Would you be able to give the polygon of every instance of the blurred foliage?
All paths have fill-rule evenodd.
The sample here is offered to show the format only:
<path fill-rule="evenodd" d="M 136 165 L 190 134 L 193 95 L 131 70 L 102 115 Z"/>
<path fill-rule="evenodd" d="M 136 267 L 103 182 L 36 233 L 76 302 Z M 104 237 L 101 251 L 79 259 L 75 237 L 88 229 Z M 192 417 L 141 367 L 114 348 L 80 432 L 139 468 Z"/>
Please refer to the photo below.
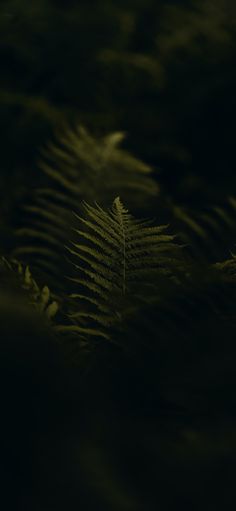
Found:
<path fill-rule="evenodd" d="M 219 194 L 222 186 L 222 169 L 224 173 L 225 190 L 234 185 L 233 122 L 235 115 L 235 30 L 236 8 L 232 0 L 214 0 L 175 2 L 132 1 L 56 2 L 48 0 L 35 0 L 32 5 L 14 0 L 5 0 L 0 19 L 2 37 L 0 49 L 2 68 L 0 94 L 2 125 L 1 135 L 3 175 L 21 170 L 33 181 L 37 179 L 32 170 L 37 150 L 64 118 L 70 121 L 77 119 L 100 134 L 115 129 L 124 130 L 132 135 L 127 147 L 149 163 L 162 168 L 162 178 L 169 192 L 187 202 L 201 193 L 205 199 Z"/>
<path fill-rule="evenodd" d="M 236 193 L 234 135 L 235 103 L 236 5 L 234 0 L 89 0 L 33 0 L 4 0 L 0 15 L 1 201 L 0 205 L 1 255 L 0 276 L 0 359 L 1 368 L 3 508 L 42 511 L 85 509 L 97 511 L 149 511 L 231 509 L 236 497 L 234 480 L 236 455 L 235 356 L 235 199 Z M 156 294 L 148 293 L 144 283 L 135 283 L 138 293 L 118 300 L 114 290 L 124 256 L 124 236 L 123 221 L 128 213 L 124 210 L 118 220 L 111 203 L 119 195 L 132 213 L 137 236 L 140 225 L 135 218 L 156 217 L 155 226 L 170 223 L 170 233 L 176 232 L 182 258 L 176 258 L 172 250 L 161 257 L 163 275 L 153 278 L 151 262 L 155 245 L 142 246 L 140 258 L 135 259 L 132 246 L 128 255 L 157 290 Z M 118 329 L 112 325 L 109 339 L 94 339 L 91 329 L 101 303 L 89 290 L 95 291 L 94 281 L 106 289 L 106 306 L 112 314 L 121 303 L 123 316 Z M 81 281 L 91 272 L 85 286 L 90 310 L 81 303 L 84 297 L 78 282 L 71 282 L 78 270 L 68 256 L 68 246 L 76 248 Z M 87 218 L 78 218 L 84 210 L 82 201 L 86 201 Z M 84 225 L 83 240 L 75 240 Z M 12 249 L 20 261 L 11 259 Z M 80 335 L 84 324 L 87 331 Z"/>

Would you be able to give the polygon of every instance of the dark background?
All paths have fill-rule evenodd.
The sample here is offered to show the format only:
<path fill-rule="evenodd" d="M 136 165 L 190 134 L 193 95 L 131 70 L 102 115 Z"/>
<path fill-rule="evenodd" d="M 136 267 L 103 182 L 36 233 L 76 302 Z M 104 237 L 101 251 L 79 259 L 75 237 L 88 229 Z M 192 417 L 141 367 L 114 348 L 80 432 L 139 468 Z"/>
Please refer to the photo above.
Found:
<path fill-rule="evenodd" d="M 10 245 L 18 208 L 24 200 L 25 193 L 40 184 L 41 174 L 37 165 L 40 149 L 65 122 L 83 124 L 95 135 L 104 135 L 112 131 L 127 131 L 125 147 L 158 170 L 158 181 L 165 196 L 180 205 L 197 210 L 207 205 L 222 202 L 236 191 L 235 167 L 236 5 L 234 0 L 167 1 L 163 0 L 63 0 L 6 0 L 1 3 L 0 18 L 0 77 L 1 201 L 0 206 L 1 248 Z M 42 510 L 66 509 L 134 511 L 175 510 L 235 509 L 235 411 L 229 411 L 232 401 L 230 376 L 224 387 L 215 385 L 218 377 L 225 379 L 229 353 L 224 369 L 216 363 L 213 381 L 207 378 L 207 367 L 204 373 L 213 405 L 209 414 L 207 398 L 200 412 L 190 398 L 190 416 L 181 407 L 170 411 L 165 403 L 158 404 L 158 412 L 141 404 L 141 411 L 134 411 L 132 383 L 129 378 L 129 368 L 120 374 L 117 361 L 118 382 L 122 378 L 121 400 L 125 401 L 125 411 L 113 402 L 106 387 L 109 375 L 96 387 L 96 372 L 91 381 L 86 377 L 86 392 L 71 369 L 61 368 L 41 342 L 46 336 L 39 331 L 37 340 L 40 356 L 32 356 L 30 346 L 35 334 L 35 323 L 27 321 L 16 300 L 12 314 L 15 318 L 15 326 L 11 328 L 11 307 L 2 310 L 3 336 L 14 340 L 4 346 L 2 386 L 9 385 L 4 407 L 8 421 L 3 433 L 4 455 L 8 461 L 4 484 L 7 509 Z M 230 330 L 228 335 L 232 347 L 234 339 Z M 19 338 L 22 345 L 19 356 Z"/>
<path fill-rule="evenodd" d="M 127 148 L 161 171 L 159 178 L 169 193 L 184 203 L 214 201 L 235 189 L 234 151 L 235 93 L 236 10 L 235 2 L 231 0 L 180 1 L 88 1 L 66 1 L 35 0 L 29 5 L 27 1 L 6 0 L 2 3 L 0 20 L 1 40 L 0 48 L 1 68 L 0 95 L 1 121 L 1 184 L 4 199 L 1 205 L 1 216 L 6 214 L 11 194 L 20 196 L 24 187 L 37 182 L 38 172 L 36 164 L 39 149 L 50 137 L 54 129 L 65 121 L 82 123 L 98 135 L 114 130 L 127 131 Z"/>

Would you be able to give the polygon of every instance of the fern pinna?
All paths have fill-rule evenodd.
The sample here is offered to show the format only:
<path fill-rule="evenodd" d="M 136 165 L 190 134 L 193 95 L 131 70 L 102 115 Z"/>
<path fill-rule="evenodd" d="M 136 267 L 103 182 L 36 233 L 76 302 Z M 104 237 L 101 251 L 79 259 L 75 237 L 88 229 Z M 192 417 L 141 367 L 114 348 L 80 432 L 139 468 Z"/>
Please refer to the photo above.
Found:
<path fill-rule="evenodd" d="M 71 296 L 72 301 L 76 300 L 77 305 L 73 302 L 71 306 L 73 310 L 70 315 L 72 325 L 59 328 L 63 330 L 69 330 L 79 334 L 100 336 L 110 338 L 110 330 L 115 325 L 121 324 L 126 314 L 135 307 L 135 299 L 144 299 L 144 295 L 150 296 L 157 293 L 158 278 L 172 277 L 173 265 L 177 265 L 180 248 L 175 242 L 175 236 L 166 233 L 167 225 L 153 226 L 151 221 L 136 220 L 123 205 L 119 197 L 114 200 L 111 210 L 105 211 L 99 206 L 83 205 L 88 218 L 76 216 L 78 223 L 84 227 L 75 230 L 81 241 L 72 243 L 68 249 L 73 259 L 72 263 L 77 274 L 71 278 L 76 287 L 75 291 Z"/>

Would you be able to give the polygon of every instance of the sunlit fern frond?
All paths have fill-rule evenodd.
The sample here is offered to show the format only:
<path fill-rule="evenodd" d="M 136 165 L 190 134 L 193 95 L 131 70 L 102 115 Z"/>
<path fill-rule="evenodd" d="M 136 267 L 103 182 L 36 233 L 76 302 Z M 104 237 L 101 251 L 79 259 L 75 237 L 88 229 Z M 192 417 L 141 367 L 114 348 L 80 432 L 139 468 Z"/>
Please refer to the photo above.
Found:
<path fill-rule="evenodd" d="M 153 226 L 151 221 L 136 220 L 123 205 L 118 196 L 114 201 L 111 210 L 106 211 L 99 206 L 94 207 L 85 203 L 86 218 L 77 216 L 77 221 L 83 226 L 76 230 L 80 242 L 73 242 L 68 249 L 73 258 L 73 265 L 77 274 L 71 279 L 75 286 L 75 291 L 71 297 L 74 302 L 72 306 L 74 310 L 70 317 L 74 323 L 67 329 L 87 336 L 94 336 L 110 337 L 110 331 L 114 325 L 122 323 L 124 315 L 134 308 L 137 300 L 141 301 L 154 294 L 158 296 L 159 290 L 158 286 L 161 281 L 174 278 L 174 269 L 181 267 L 180 247 L 175 241 L 175 236 L 166 233 L 167 226 Z"/>
<path fill-rule="evenodd" d="M 68 129 L 43 151 L 42 158 L 40 165 L 49 184 L 34 192 L 29 202 L 24 208 L 25 216 L 22 220 L 22 225 L 17 231 L 19 242 L 13 255 L 43 269 L 48 273 L 57 273 L 56 268 L 63 266 L 63 257 L 64 247 L 68 239 L 68 231 L 74 224 L 74 217 L 71 211 L 80 212 L 82 201 L 93 202 L 97 200 L 105 206 L 109 205 L 115 196 L 120 193 L 129 203 L 134 210 L 139 210 L 150 203 L 150 199 L 158 195 L 159 188 L 152 176 L 152 171 L 150 167 L 121 148 L 120 145 L 124 138 L 124 134 L 119 132 L 112 133 L 100 139 L 93 138 L 83 127 L 79 126 L 74 130 Z"/>
<path fill-rule="evenodd" d="M 24 267 L 19 261 L 15 260 L 8 260 L 4 257 L 1 257 L 0 262 L 3 271 L 12 273 L 13 276 L 19 284 L 20 290 L 22 290 L 26 298 L 27 303 L 35 309 L 38 313 L 43 314 L 45 318 L 50 321 L 54 318 L 58 311 L 59 305 L 55 298 L 51 293 L 47 285 L 40 289 L 40 288 L 32 276 L 31 272 L 28 266 Z"/>
<path fill-rule="evenodd" d="M 182 240 L 189 246 L 191 254 L 199 261 L 205 262 L 207 261 L 212 263 L 227 257 L 230 250 L 234 249 L 236 242 L 236 199 L 231 197 L 222 205 L 208 208 L 203 211 L 193 213 L 185 210 L 179 207 L 174 207 L 174 215 Z"/>

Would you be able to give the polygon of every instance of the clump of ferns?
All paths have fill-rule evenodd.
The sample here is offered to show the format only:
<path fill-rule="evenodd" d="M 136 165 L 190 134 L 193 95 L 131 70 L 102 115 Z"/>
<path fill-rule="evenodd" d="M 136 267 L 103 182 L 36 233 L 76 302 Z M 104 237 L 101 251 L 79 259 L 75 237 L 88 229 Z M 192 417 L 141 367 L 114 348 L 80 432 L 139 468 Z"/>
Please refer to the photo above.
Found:
<path fill-rule="evenodd" d="M 58 327 L 59 332 L 70 333 L 89 340 L 94 338 L 115 342 L 116 336 L 113 332 L 122 332 L 125 319 L 134 313 L 141 304 L 146 305 L 153 300 L 160 301 L 163 297 L 162 289 L 167 285 L 167 281 L 178 284 L 178 272 L 184 271 L 181 247 L 176 242 L 176 236 L 168 233 L 168 225 L 154 226 L 152 221 L 146 220 L 139 220 L 132 216 L 122 203 L 118 196 L 108 211 L 104 210 L 98 204 L 94 206 L 84 203 L 85 217 L 76 216 L 79 226 L 76 230 L 79 241 L 73 243 L 68 247 L 75 273 L 71 280 L 75 287 L 74 291 L 70 296 L 69 306 L 71 310 L 69 316 L 71 324 Z"/>
<path fill-rule="evenodd" d="M 84 127 L 79 126 L 74 129 L 67 128 L 63 133 L 58 135 L 55 143 L 50 143 L 46 149 L 42 151 L 42 157 L 39 165 L 46 177 L 45 186 L 35 191 L 29 203 L 24 206 L 25 216 L 20 227 L 16 232 L 19 242 L 13 254 L 14 257 L 19 258 L 31 266 L 35 272 L 38 268 L 46 274 L 51 280 L 50 275 L 57 277 L 62 272 L 66 272 L 64 247 L 67 242 L 68 231 L 75 223 L 74 211 L 80 214 L 82 201 L 92 202 L 96 200 L 108 207 L 115 195 L 120 194 L 125 198 L 134 210 L 149 206 L 152 201 L 158 196 L 159 188 L 150 167 L 120 147 L 125 135 L 119 131 L 100 138 L 92 137 Z M 55 278 L 55 283 L 61 283 L 61 279 Z"/>
<path fill-rule="evenodd" d="M 105 210 L 98 205 L 83 204 L 86 215 L 77 217 L 79 226 L 76 230 L 78 241 L 74 241 L 67 247 L 74 273 L 71 279 L 74 289 L 68 300 L 68 323 L 56 327 L 57 332 L 65 336 L 72 355 L 81 357 L 85 349 L 96 357 L 105 352 L 109 362 L 117 356 L 117 348 L 123 359 L 139 365 L 145 381 L 150 379 L 154 394 L 160 385 L 162 393 L 169 392 L 174 397 L 176 384 L 182 385 L 185 393 L 184 381 L 188 376 L 190 366 L 195 371 L 198 366 L 200 372 L 195 374 L 195 389 L 201 388 L 201 372 L 205 359 L 213 355 L 212 335 L 217 341 L 217 349 L 221 348 L 225 333 L 230 337 L 229 344 L 235 332 L 233 323 L 229 326 L 233 304 L 231 289 L 219 269 L 213 265 L 198 266 L 195 260 L 191 261 L 185 256 L 183 248 L 178 242 L 175 235 L 168 234 L 168 225 L 155 226 L 148 220 L 139 220 L 132 216 L 117 196 L 110 210 Z M 183 358 L 186 362 L 182 375 L 178 374 L 179 369 L 183 364 Z"/>

